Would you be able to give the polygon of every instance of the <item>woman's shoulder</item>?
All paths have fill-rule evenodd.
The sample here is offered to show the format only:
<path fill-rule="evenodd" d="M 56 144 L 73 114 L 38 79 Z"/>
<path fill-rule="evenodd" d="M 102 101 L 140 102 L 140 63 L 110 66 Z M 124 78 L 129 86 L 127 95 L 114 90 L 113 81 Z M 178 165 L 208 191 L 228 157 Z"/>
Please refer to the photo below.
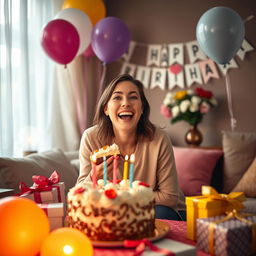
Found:
<path fill-rule="evenodd" d="M 164 128 L 158 127 L 156 127 L 154 137 L 154 139 L 158 140 L 162 138 L 166 139 L 166 138 L 170 139 L 170 137 L 167 133 L 165 129 L 164 131 Z"/>
<path fill-rule="evenodd" d="M 90 127 L 86 129 L 83 133 L 83 137 L 82 135 L 83 138 L 87 137 L 91 138 L 89 137 L 95 137 L 97 133 L 97 125 Z"/>

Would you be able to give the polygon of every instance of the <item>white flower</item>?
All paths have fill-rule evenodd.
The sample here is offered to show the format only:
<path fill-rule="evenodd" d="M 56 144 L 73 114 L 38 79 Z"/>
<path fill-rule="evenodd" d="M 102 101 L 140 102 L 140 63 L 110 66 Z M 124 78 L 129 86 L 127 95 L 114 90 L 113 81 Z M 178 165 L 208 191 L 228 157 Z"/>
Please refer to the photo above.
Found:
<path fill-rule="evenodd" d="M 188 89 L 187 92 L 188 95 L 193 95 L 194 93 L 194 91 L 190 89 Z"/>
<path fill-rule="evenodd" d="M 217 100 L 216 99 L 212 97 L 210 100 L 211 103 L 215 106 L 219 105 L 218 104 Z"/>
<path fill-rule="evenodd" d="M 168 93 L 167 93 L 164 99 L 163 104 L 166 106 L 175 104 L 174 94 L 175 96 L 175 94 L 170 92 Z"/>
<path fill-rule="evenodd" d="M 181 112 L 184 113 L 187 111 L 190 106 L 190 101 L 189 100 L 185 100 L 181 102 L 180 107 Z"/>
<path fill-rule="evenodd" d="M 174 106 L 172 109 L 172 114 L 174 119 L 176 117 L 176 115 L 177 117 L 180 112 L 179 106 Z"/>
<path fill-rule="evenodd" d="M 191 100 L 193 104 L 199 104 L 201 102 L 201 98 L 197 96 L 192 96 Z"/>
<path fill-rule="evenodd" d="M 199 110 L 199 104 L 196 104 L 192 103 L 189 109 L 191 112 L 195 112 Z"/>

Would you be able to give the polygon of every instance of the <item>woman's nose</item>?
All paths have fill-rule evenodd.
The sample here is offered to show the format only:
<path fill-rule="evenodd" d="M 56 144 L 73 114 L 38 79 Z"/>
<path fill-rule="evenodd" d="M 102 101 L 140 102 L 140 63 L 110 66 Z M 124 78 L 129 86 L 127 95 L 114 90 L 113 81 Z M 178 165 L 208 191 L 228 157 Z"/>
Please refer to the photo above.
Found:
<path fill-rule="evenodd" d="M 122 102 L 122 106 L 124 107 L 125 106 L 129 106 L 130 104 L 128 99 L 124 98 Z"/>

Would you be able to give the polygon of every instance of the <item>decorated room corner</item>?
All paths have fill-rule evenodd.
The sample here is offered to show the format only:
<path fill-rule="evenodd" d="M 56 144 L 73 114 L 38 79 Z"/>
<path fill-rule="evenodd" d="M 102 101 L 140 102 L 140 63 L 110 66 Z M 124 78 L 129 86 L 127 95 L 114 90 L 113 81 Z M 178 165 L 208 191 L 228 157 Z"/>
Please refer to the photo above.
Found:
<path fill-rule="evenodd" d="M 0 256 L 79 256 L 122 255 L 127 256 L 154 255 L 243 256 L 256 254 L 256 120 L 254 116 L 256 65 L 256 2 L 247 0 L 242 3 L 226 0 L 211 2 L 202 0 L 182 1 L 78 0 L 55 0 L 50 3 L 18 0 L 15 6 L 11 0 L 1 1 L 0 74 L 0 222 L 2 234 L 0 241 Z M 109 133 L 93 133 L 90 129 L 100 118 L 97 106 L 113 78 L 126 74 L 125 79 L 137 79 L 150 105 L 147 113 L 159 138 L 144 148 L 140 146 L 138 137 L 130 152 L 123 154 L 123 149 L 115 138 L 106 144 L 101 143 Z M 177 201 L 174 211 L 175 218 L 159 218 L 157 206 L 171 206 L 170 196 Z M 132 123 L 137 111 L 128 109 L 116 115 L 124 123 Z M 166 172 L 170 165 L 177 189 L 170 187 L 163 192 L 160 185 L 170 178 Z M 146 167 L 148 182 L 136 179 L 137 174 Z M 132 91 L 129 100 L 136 100 L 144 94 L 135 94 L 137 89 Z M 105 120 L 111 119 L 106 103 L 103 110 Z M 99 144 L 91 144 L 87 138 L 99 139 Z M 142 117 L 146 108 L 144 101 L 140 111 Z M 124 89 L 119 89 L 117 93 L 121 100 Z M 140 161 L 146 154 L 150 155 L 144 163 Z M 157 205 L 163 197 L 166 205 Z M 113 130 L 113 120 L 106 127 Z M 165 140 L 169 142 L 156 149 Z M 152 173 L 158 166 L 159 172 Z M 165 139 L 158 134 L 165 133 Z M 90 170 L 85 177 L 86 168 Z"/>

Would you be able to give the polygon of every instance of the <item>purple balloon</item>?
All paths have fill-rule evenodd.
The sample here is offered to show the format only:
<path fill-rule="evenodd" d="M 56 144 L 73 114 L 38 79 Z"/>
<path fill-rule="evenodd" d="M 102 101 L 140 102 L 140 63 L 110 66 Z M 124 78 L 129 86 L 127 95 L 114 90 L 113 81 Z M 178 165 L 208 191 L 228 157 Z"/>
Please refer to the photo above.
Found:
<path fill-rule="evenodd" d="M 91 44 L 95 54 L 99 59 L 105 63 L 113 62 L 119 58 L 128 50 L 130 39 L 130 33 L 128 28 L 124 22 L 118 18 L 114 17 L 106 17 L 98 22 L 95 26 L 92 32 Z"/>
<path fill-rule="evenodd" d="M 60 19 L 56 19 L 51 21 L 44 27 L 42 36 L 41 40 L 41 44 L 44 50 L 48 56 L 58 63 L 66 65 L 73 60 L 77 53 L 79 48 L 80 42 L 79 34 L 74 26 L 69 22 L 65 20 Z"/>

